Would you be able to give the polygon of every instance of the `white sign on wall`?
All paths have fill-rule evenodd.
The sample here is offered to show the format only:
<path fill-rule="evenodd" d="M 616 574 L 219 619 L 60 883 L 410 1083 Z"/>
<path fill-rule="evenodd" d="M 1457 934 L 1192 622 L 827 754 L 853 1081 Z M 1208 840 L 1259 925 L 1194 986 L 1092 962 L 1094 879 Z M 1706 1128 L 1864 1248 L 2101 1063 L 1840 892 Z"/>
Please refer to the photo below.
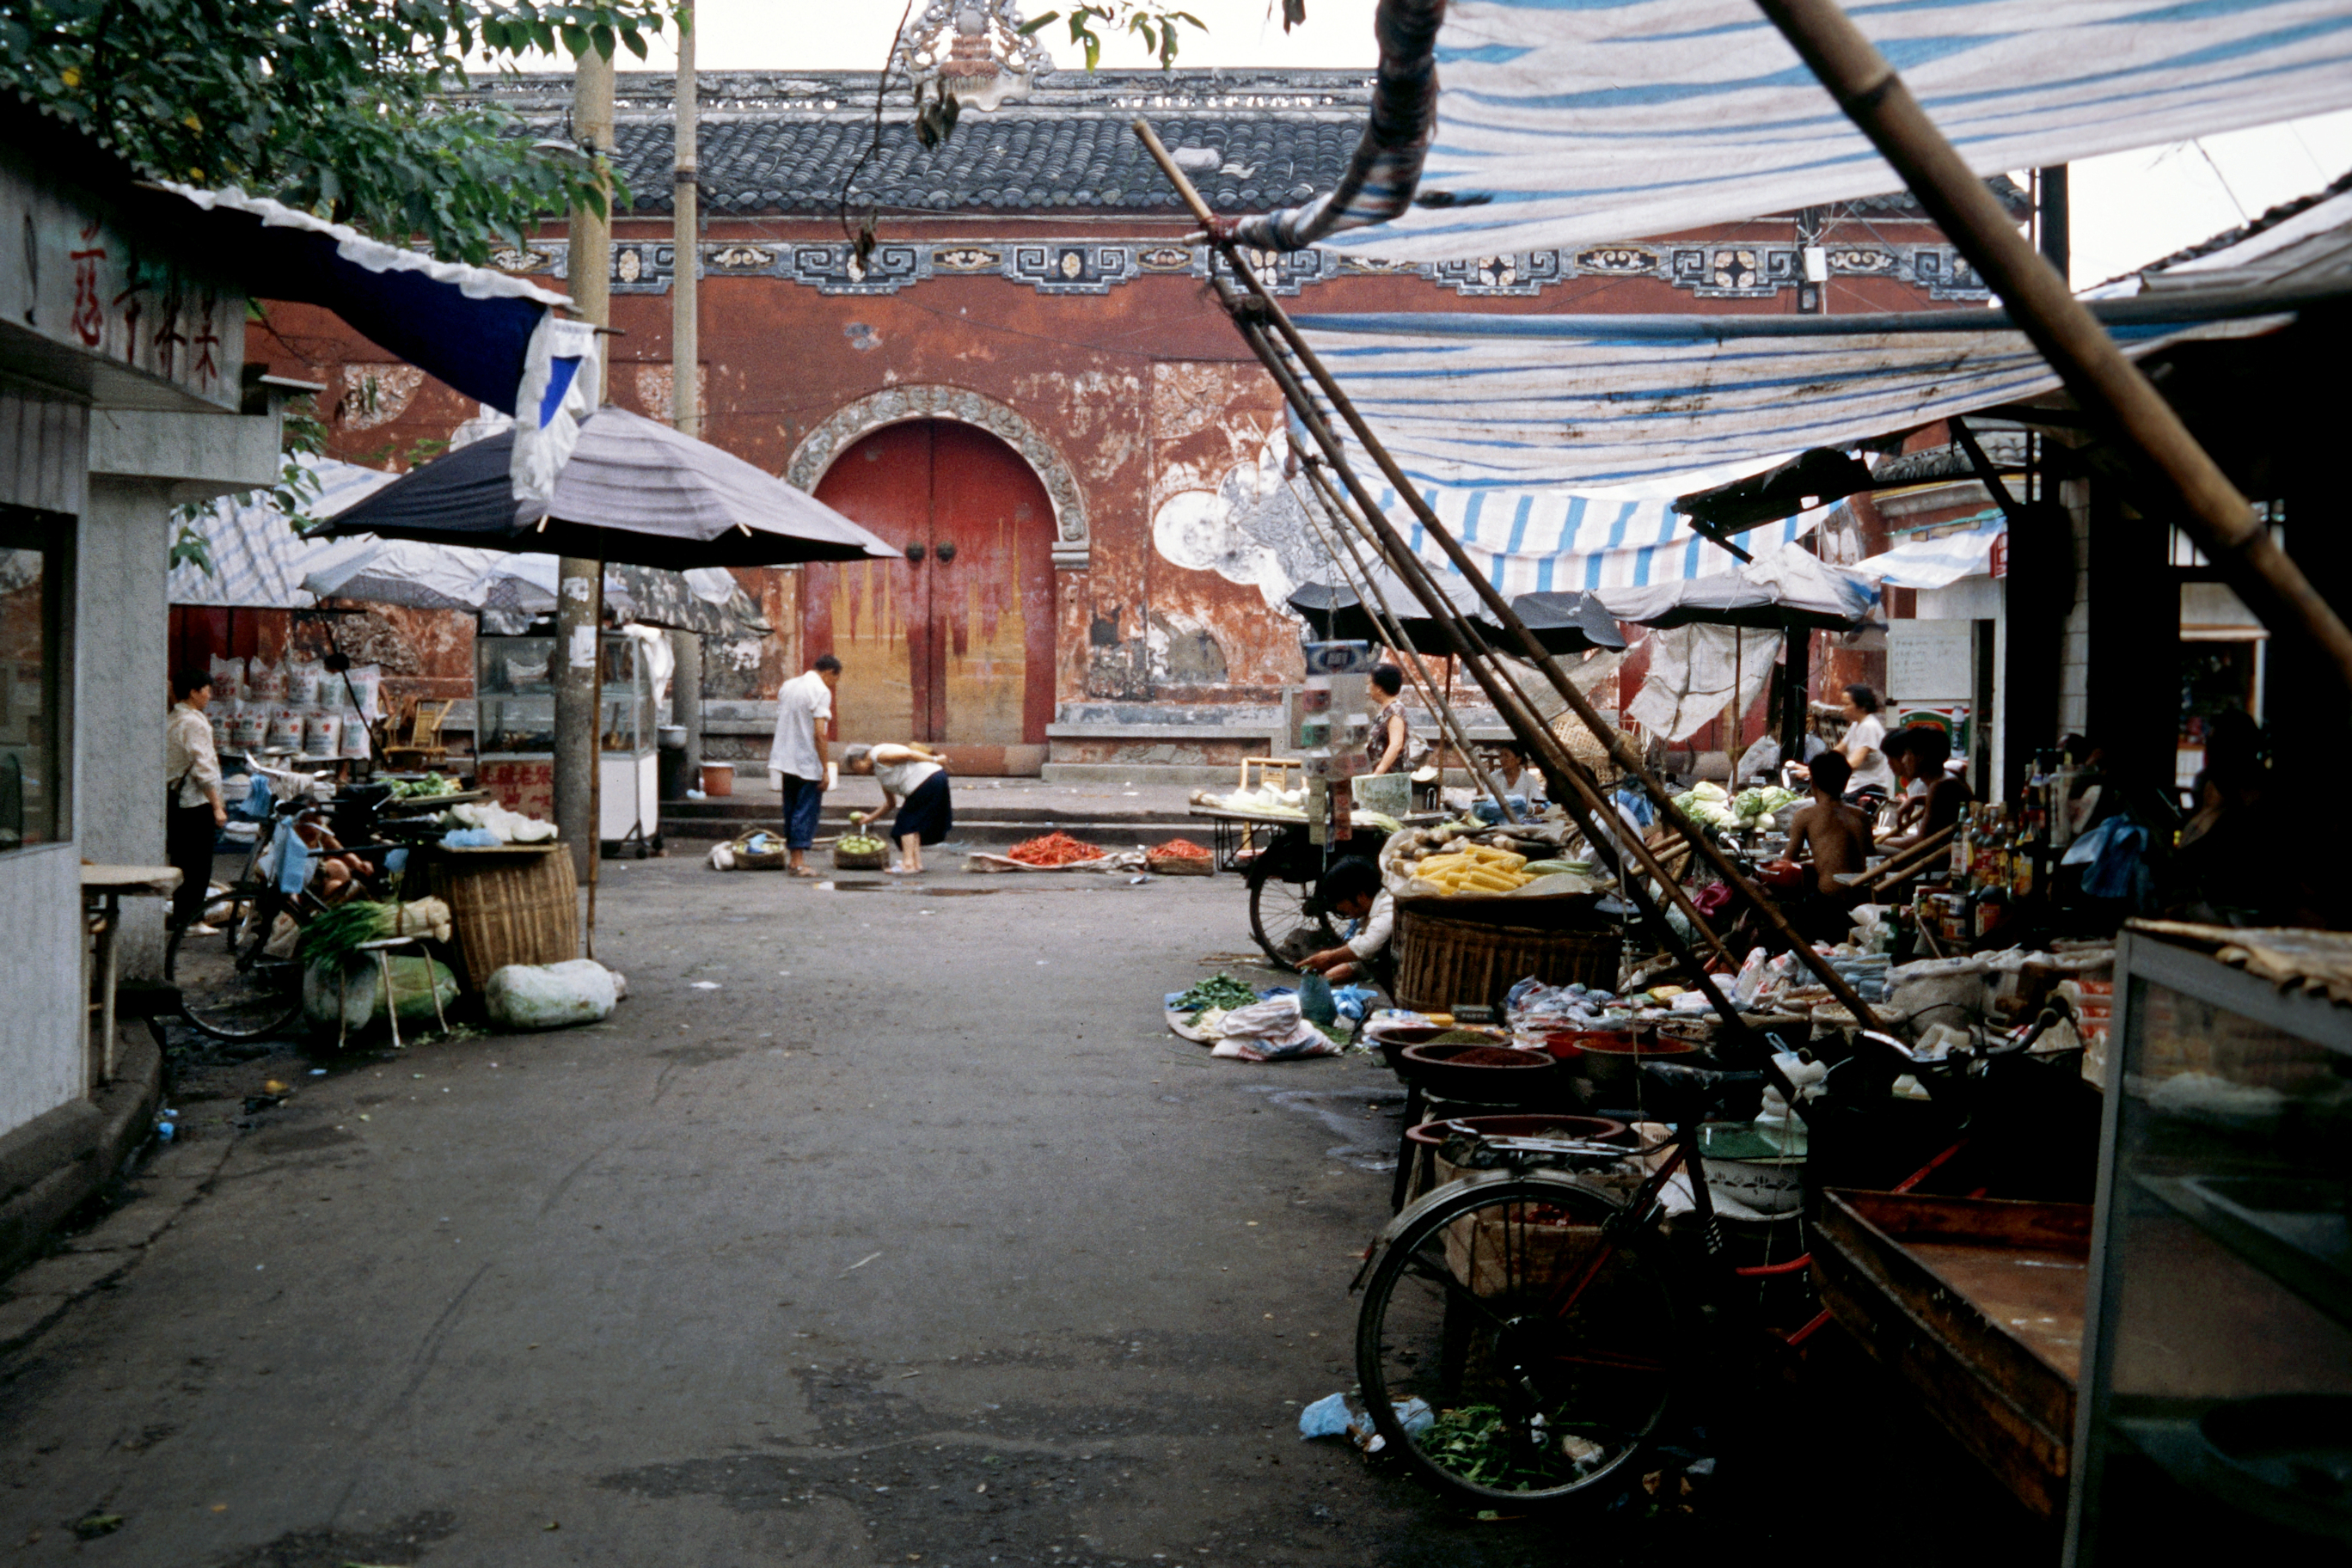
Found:
<path fill-rule="evenodd" d="M 1973 700 L 1976 689 L 1974 665 L 1976 626 L 1970 619 L 1936 620 L 1896 619 L 1889 621 L 1887 636 L 1887 696 L 1896 702 Z"/>

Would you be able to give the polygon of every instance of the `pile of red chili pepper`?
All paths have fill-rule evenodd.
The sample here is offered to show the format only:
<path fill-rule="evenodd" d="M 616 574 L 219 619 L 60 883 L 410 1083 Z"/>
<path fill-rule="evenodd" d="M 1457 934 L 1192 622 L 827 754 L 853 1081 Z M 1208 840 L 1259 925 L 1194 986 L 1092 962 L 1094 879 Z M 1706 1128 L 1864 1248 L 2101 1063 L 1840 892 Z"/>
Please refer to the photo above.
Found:
<path fill-rule="evenodd" d="M 1212 851 L 1187 839 L 1179 837 L 1153 847 L 1149 853 L 1149 858 L 1205 859 L 1210 858 Z"/>
<path fill-rule="evenodd" d="M 1005 851 L 1008 858 L 1034 866 L 1055 867 L 1103 858 L 1108 852 L 1097 847 L 1077 840 L 1059 831 L 1025 841 Z"/>

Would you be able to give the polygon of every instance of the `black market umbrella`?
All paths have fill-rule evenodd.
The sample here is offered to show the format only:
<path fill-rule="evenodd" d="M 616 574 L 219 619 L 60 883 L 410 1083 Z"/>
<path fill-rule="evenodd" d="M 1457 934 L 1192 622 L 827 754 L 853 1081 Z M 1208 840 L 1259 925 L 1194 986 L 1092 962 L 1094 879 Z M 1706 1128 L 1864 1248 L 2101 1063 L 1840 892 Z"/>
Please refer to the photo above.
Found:
<path fill-rule="evenodd" d="M 1621 650 L 1626 645 L 1614 619 L 1594 596 L 1579 591 L 1519 595 L 1508 603 L 1547 652 L 1559 656 L 1597 648 Z M 1304 584 L 1286 601 L 1328 640 L 1375 640 L 1382 619 L 1348 584 Z M 1399 629 L 1423 654 L 1444 653 L 1452 647 L 1444 628 L 1401 580 L 1382 568 L 1378 584 L 1388 604 L 1398 610 Z M 1517 641 L 1492 615 L 1474 586 L 1458 575 L 1440 573 L 1435 578 L 1459 613 L 1475 625 L 1488 645 L 1507 655 L 1517 652 Z"/>
<path fill-rule="evenodd" d="M 577 557 L 667 569 L 898 558 L 900 552 L 837 511 L 729 452 L 619 408 L 606 406 L 583 420 L 577 445 L 557 478 L 550 515 L 515 499 L 509 477 L 514 435 L 509 428 L 433 460 L 335 516 L 322 531 L 331 537 L 370 532 L 383 538 Z"/>
<path fill-rule="evenodd" d="M 1735 572 L 1656 584 L 1603 589 L 1599 595 L 1610 613 L 1624 622 L 1664 630 L 1697 623 L 1759 629 L 1855 629 L 1867 622 L 1877 592 L 1874 584 L 1799 549 L 1786 548 L 1745 564 Z"/>

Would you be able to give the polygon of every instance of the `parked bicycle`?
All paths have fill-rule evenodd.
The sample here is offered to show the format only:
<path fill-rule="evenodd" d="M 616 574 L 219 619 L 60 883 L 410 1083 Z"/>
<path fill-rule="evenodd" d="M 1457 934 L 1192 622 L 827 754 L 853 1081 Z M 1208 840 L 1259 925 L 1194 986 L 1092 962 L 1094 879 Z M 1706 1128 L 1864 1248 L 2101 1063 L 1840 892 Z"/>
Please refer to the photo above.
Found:
<path fill-rule="evenodd" d="M 257 1040 L 283 1033 L 301 1011 L 301 968 L 294 953 L 302 926 L 331 903 L 351 896 L 382 898 L 387 892 L 383 869 L 388 852 L 403 847 L 398 826 L 379 822 L 383 794 L 363 789 L 326 804 L 304 795 L 274 804 L 257 828 L 255 841 L 223 891 L 206 901 L 207 915 L 219 925 L 215 935 L 192 935 L 175 928 L 166 939 L 164 977 L 179 987 L 183 1017 L 204 1034 L 233 1043 Z M 309 819 L 328 806 L 334 810 L 336 833 L 365 837 L 370 842 L 348 843 Z M 438 832 L 421 822 L 408 826 L 411 839 Z M 326 875 L 328 854 L 338 857 L 340 876 Z"/>
<path fill-rule="evenodd" d="M 1663 1157 L 1627 1191 L 1626 1147 L 1565 1139 L 1457 1136 L 1443 1151 L 1447 1163 L 1472 1170 L 1404 1210 L 1382 1234 L 1356 1282 L 1364 1289 L 1356 1348 L 1359 1385 L 1385 1447 L 1427 1480 L 1477 1508 L 1531 1512 L 1615 1490 L 1641 1462 L 1724 1341 L 1718 1325 L 1744 1322 L 1763 1332 L 1754 1281 L 1802 1272 L 1810 1257 L 1743 1268 L 1727 1253 L 1700 1152 L 1701 1125 L 1713 1115 L 1753 1116 L 1766 1075 L 1644 1063 L 1649 1110 L 1673 1127 L 1668 1139 L 1640 1155 Z M 1822 1312 L 1780 1342 L 1798 1344 L 1828 1320 Z M 1670 1186 L 1683 1213 L 1668 1225 Z"/>

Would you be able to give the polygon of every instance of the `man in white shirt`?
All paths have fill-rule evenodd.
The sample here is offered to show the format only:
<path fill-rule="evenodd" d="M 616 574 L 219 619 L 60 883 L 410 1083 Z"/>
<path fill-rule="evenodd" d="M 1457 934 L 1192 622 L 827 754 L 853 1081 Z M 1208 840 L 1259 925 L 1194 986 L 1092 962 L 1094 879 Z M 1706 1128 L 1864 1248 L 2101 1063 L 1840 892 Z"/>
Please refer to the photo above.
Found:
<path fill-rule="evenodd" d="M 1882 703 L 1873 689 L 1864 684 L 1848 685 L 1844 715 L 1849 722 L 1840 746 L 1853 771 L 1844 796 L 1849 801 L 1863 790 L 1874 788 L 1890 796 L 1895 792 L 1895 782 L 1890 763 L 1881 749 L 1886 731 L 1877 714 Z"/>
<path fill-rule="evenodd" d="M 776 729 L 768 767 L 776 778 L 782 796 L 790 873 L 800 878 L 815 875 L 805 864 L 805 853 L 815 835 L 824 795 L 834 770 L 827 759 L 826 728 L 832 717 L 832 700 L 842 668 L 839 659 L 829 653 L 817 657 L 809 671 L 783 682 L 779 690 Z"/>
<path fill-rule="evenodd" d="M 169 918 L 194 936 L 214 933 L 201 920 L 212 876 L 215 834 L 227 820 L 222 795 L 222 777 L 206 710 L 214 692 L 210 672 L 193 667 L 175 675 L 172 690 L 176 700 L 166 723 L 165 752 L 168 802 L 167 861 L 181 870 L 184 879 L 173 898 Z"/>

